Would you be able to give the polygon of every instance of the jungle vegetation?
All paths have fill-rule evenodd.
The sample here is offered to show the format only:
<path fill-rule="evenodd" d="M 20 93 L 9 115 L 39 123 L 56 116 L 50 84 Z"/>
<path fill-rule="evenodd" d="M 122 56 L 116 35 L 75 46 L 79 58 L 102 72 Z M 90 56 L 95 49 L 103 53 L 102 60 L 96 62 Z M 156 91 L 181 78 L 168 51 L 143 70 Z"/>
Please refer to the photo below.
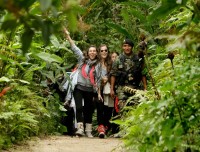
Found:
<path fill-rule="evenodd" d="M 9 147 L 14 143 L 27 139 L 32 136 L 36 136 L 47 135 L 55 133 L 62 133 L 66 128 L 59 121 L 65 110 L 59 100 L 59 96 L 54 91 L 49 90 L 46 81 L 48 77 L 53 83 L 59 83 L 59 78 L 66 70 L 71 68 L 77 61 L 70 50 L 69 43 L 65 41 L 64 35 L 62 30 L 63 26 L 67 26 L 73 39 L 76 40 L 76 44 L 84 50 L 90 44 L 94 44 L 98 46 L 102 43 L 108 44 L 111 51 L 121 52 L 121 43 L 125 37 L 131 38 L 135 43 L 135 51 L 139 50 L 141 39 L 147 42 L 147 49 L 145 53 L 145 59 L 147 64 L 148 76 L 148 91 L 138 95 L 142 96 L 141 101 L 138 105 L 130 108 L 124 115 L 122 121 L 117 121 L 124 135 L 123 139 L 128 151 L 149 152 L 195 152 L 200 151 L 200 68 L 200 0 L 84 0 L 0 0 L 0 91 L 0 149 L 5 149 Z M 134 96 L 128 100 L 133 101 L 138 96 Z"/>

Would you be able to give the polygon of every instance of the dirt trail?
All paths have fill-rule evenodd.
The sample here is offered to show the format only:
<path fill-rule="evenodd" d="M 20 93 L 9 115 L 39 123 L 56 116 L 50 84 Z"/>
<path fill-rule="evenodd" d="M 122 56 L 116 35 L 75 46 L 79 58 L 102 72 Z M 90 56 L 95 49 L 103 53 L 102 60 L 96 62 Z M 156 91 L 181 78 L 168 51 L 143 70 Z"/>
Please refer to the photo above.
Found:
<path fill-rule="evenodd" d="M 78 138 L 79 137 L 61 136 L 50 136 L 50 137 L 43 139 L 35 138 L 27 142 L 25 145 L 21 146 L 15 146 L 11 149 L 3 152 L 123 152 L 122 147 L 122 141 L 119 140 L 121 139 L 112 138 L 100 139 L 96 137 L 94 138 L 88 138 L 84 137 Z"/>

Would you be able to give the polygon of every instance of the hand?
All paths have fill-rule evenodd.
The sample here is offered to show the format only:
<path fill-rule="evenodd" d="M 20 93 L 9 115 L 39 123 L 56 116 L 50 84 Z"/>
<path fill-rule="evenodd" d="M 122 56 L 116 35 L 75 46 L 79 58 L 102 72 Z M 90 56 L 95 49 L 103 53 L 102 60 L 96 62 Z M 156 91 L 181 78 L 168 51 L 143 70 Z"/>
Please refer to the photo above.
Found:
<path fill-rule="evenodd" d="M 106 76 L 102 78 L 103 83 L 106 84 L 108 80 L 108 76 L 107 78 Z"/>
<path fill-rule="evenodd" d="M 115 93 L 113 89 L 110 90 L 110 95 L 113 100 L 115 97 Z"/>
<path fill-rule="evenodd" d="M 69 42 L 71 46 L 74 44 L 74 41 L 71 39 L 69 31 L 64 27 L 63 26 L 63 30 L 65 34 L 66 38 Z"/>
<path fill-rule="evenodd" d="M 103 102 L 103 98 L 102 98 L 101 94 L 98 94 L 98 100 Z"/>
<path fill-rule="evenodd" d="M 66 35 L 70 35 L 69 31 L 64 27 L 63 28 L 64 32 Z"/>
<path fill-rule="evenodd" d="M 67 101 L 69 100 L 65 101 L 63 105 L 66 110 L 68 110 L 72 107 L 70 107 L 71 101 Z"/>

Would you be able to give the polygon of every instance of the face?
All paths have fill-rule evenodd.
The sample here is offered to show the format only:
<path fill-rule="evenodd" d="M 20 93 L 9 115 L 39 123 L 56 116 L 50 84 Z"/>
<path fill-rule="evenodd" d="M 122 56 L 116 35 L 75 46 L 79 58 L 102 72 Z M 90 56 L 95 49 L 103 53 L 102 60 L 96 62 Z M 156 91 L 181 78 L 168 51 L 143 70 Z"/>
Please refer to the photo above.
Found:
<path fill-rule="evenodd" d="M 100 55 L 102 59 L 106 59 L 108 55 L 108 48 L 106 46 L 102 46 L 100 49 Z"/>
<path fill-rule="evenodd" d="M 116 53 L 112 53 L 111 57 L 112 61 L 115 61 L 118 56 Z"/>
<path fill-rule="evenodd" d="M 123 44 L 122 48 L 125 54 L 127 55 L 131 55 L 132 53 L 132 47 L 128 44 Z"/>
<path fill-rule="evenodd" d="M 92 60 L 96 59 L 97 55 L 97 51 L 96 47 L 90 47 L 88 51 L 88 55 L 91 60 Z"/>

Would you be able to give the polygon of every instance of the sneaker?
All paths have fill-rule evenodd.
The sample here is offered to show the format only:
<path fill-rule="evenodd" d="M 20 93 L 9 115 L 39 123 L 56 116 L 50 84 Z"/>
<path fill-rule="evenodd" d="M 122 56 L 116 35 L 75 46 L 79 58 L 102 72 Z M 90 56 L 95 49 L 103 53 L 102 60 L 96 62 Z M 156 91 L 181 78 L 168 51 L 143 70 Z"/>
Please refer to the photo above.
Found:
<path fill-rule="evenodd" d="M 85 136 L 84 131 L 82 129 L 78 129 L 75 134 L 78 136 Z"/>
<path fill-rule="evenodd" d="M 103 125 L 99 125 L 98 128 L 99 136 L 98 134 L 99 138 L 104 138 L 105 136 L 105 127 Z"/>
<path fill-rule="evenodd" d="M 92 124 L 86 123 L 86 125 L 85 132 L 87 137 L 92 138 L 93 137 L 92 132 Z"/>
<path fill-rule="evenodd" d="M 78 136 L 84 136 L 85 135 L 84 132 L 83 123 L 77 123 L 77 130 L 75 134 Z"/>
<path fill-rule="evenodd" d="M 108 130 L 109 131 L 107 126 L 104 126 L 105 130 L 105 134 L 107 134 Z"/>

